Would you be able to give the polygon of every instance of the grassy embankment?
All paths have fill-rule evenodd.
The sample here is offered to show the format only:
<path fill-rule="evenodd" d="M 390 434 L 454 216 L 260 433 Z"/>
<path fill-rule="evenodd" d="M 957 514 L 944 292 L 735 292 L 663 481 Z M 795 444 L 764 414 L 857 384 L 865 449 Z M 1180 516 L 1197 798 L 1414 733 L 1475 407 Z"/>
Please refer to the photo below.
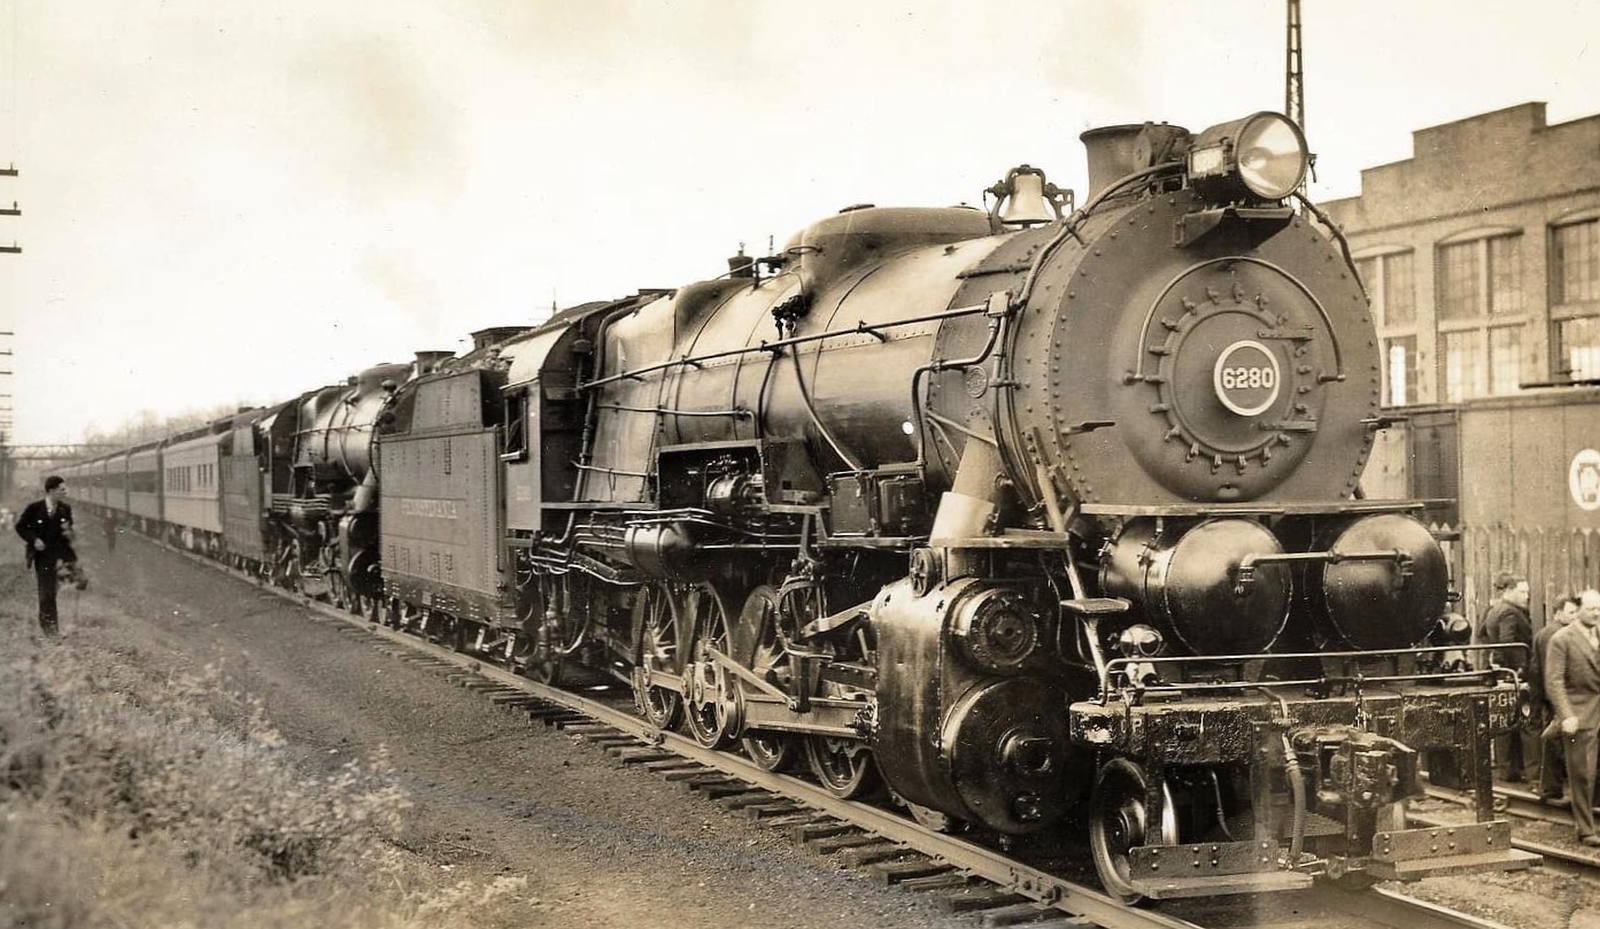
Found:
<path fill-rule="evenodd" d="M 35 635 L 32 575 L 15 563 L 0 564 L 0 928 L 73 929 L 80 927 L 221 927 L 248 929 L 300 926 L 401 929 L 470 923 L 490 900 L 505 906 L 522 891 L 522 880 L 503 878 L 487 886 L 440 882 L 438 874 L 394 843 L 409 802 L 378 758 L 320 775 L 299 770 L 255 701 L 222 689 L 215 671 L 190 679 L 172 679 L 151 668 L 117 631 L 131 621 L 99 598 L 84 597 L 64 640 L 47 644 Z"/>

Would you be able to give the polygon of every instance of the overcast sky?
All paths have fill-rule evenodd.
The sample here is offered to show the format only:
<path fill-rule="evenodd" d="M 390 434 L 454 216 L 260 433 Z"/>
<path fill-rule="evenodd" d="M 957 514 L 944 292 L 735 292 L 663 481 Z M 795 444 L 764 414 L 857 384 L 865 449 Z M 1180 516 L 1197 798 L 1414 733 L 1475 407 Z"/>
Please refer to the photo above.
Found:
<path fill-rule="evenodd" d="M 0 328 L 16 332 L 1 392 L 13 394 L 16 442 L 71 441 L 150 411 L 163 416 L 234 402 L 269 403 L 419 349 L 459 349 L 477 327 L 532 323 L 550 308 L 717 275 L 742 241 L 753 254 L 841 206 L 972 203 L 1012 165 L 1028 161 L 1081 192 L 1085 165 L 1077 134 L 1092 126 L 1152 120 L 1199 128 L 1284 103 L 1285 5 L 1281 0 L 987 0 L 962 3 L 546 0 L 0 0 L 0 164 L 15 163 L 21 177 L 0 179 L 0 202 L 20 201 L 22 218 L 0 218 L 0 244 L 21 244 L 23 255 L 0 255 Z M 1488 1 L 1302 0 L 1308 138 L 1319 157 L 1318 198 L 1357 194 L 1360 169 L 1409 157 L 1413 130 L 1527 101 L 1547 100 L 1552 123 L 1600 112 L 1600 4 L 1563 0 Z"/>

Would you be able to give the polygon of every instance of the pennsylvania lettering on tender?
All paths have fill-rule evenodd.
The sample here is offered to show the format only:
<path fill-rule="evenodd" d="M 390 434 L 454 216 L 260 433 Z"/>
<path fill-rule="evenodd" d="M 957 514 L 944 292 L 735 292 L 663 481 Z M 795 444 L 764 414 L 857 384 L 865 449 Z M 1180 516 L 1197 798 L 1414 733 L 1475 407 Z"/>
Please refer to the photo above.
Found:
<path fill-rule="evenodd" d="M 401 498 L 398 502 L 399 513 L 403 516 L 454 520 L 458 518 L 457 501 L 452 500 Z"/>

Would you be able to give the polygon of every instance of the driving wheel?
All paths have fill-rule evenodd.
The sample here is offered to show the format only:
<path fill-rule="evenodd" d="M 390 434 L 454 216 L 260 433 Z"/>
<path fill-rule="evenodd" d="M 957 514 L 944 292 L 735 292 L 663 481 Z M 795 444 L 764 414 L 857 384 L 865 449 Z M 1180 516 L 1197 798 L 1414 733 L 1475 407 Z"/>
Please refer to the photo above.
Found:
<path fill-rule="evenodd" d="M 843 799 L 851 799 L 862 796 L 877 786 L 878 776 L 870 748 L 858 740 L 812 735 L 806 737 L 805 746 L 809 767 L 823 788 L 836 797 Z"/>
<path fill-rule="evenodd" d="M 721 748 L 731 744 L 739 725 L 738 680 L 724 665 L 711 656 L 712 649 L 726 656 L 731 652 L 727 613 L 721 597 L 708 585 L 699 585 L 689 590 L 684 601 L 685 617 L 694 631 L 693 644 L 689 652 L 692 660 L 685 671 L 685 715 L 690 733 L 701 745 L 710 748 Z"/>
<path fill-rule="evenodd" d="M 649 584 L 640 589 L 634 604 L 634 625 L 638 638 L 638 660 L 633 677 L 635 702 L 653 726 L 663 730 L 675 727 L 682 715 L 682 696 L 678 691 L 649 681 L 649 672 L 659 672 L 677 677 L 682 675 L 682 639 L 680 632 L 679 610 L 675 605 L 669 589 L 663 584 Z"/>

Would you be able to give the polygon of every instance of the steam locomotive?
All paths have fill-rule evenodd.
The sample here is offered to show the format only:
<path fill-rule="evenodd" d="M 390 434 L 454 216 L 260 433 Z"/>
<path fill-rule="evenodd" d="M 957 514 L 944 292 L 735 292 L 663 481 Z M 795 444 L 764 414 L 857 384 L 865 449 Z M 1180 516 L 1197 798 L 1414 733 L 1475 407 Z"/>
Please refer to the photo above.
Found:
<path fill-rule="evenodd" d="M 1513 728 L 1527 701 L 1513 671 L 1451 660 L 1437 636 L 1451 584 L 1442 551 L 1409 502 L 1362 500 L 1359 481 L 1379 416 L 1379 361 L 1367 300 L 1340 235 L 1299 192 L 1309 160 L 1301 130 L 1280 114 L 1259 113 L 1195 133 L 1161 123 L 1085 132 L 1091 188 L 1083 204 L 1025 164 L 984 192 L 989 209 L 851 207 L 806 228 L 773 257 L 736 256 L 718 279 L 571 308 L 532 330 L 485 330 L 461 359 L 429 353 L 145 449 L 81 463 L 71 477 L 93 506 L 129 512 L 133 485 L 159 484 L 169 501 L 147 527 L 266 575 L 557 684 L 579 666 L 627 681 L 643 714 L 659 728 L 682 726 L 705 746 L 741 749 L 766 769 L 803 768 L 841 798 L 882 789 L 924 823 L 998 837 L 1051 832 L 1083 817 L 1101 882 L 1122 901 L 1292 889 L 1322 876 L 1355 882 L 1529 866 L 1491 806 L 1490 738 Z M 1479 819 L 1447 837 L 1405 827 L 1404 804 L 1419 795 L 1421 752 L 1476 791 Z M 197 449 L 219 480 L 200 488 L 211 522 L 191 526 L 175 501 L 198 492 L 183 470 Z M 154 478 L 135 475 L 132 454 L 159 469 L 161 454 L 181 464 Z"/>

